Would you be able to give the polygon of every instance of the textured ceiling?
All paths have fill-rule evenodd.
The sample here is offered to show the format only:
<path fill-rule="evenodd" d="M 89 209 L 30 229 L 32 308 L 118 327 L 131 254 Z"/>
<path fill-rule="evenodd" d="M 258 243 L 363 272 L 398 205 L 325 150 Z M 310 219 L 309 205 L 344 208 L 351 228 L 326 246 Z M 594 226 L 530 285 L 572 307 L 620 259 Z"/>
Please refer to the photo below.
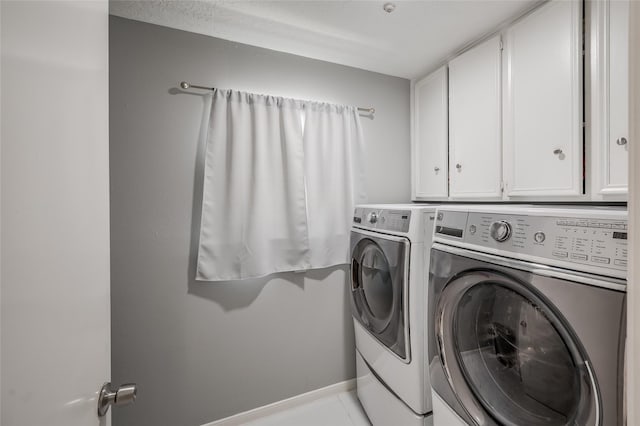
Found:
<path fill-rule="evenodd" d="M 394 1 L 397 7 L 393 13 L 386 13 L 383 9 L 384 1 L 298 1 L 160 0 L 110 0 L 110 13 L 118 16 L 207 35 L 242 43 L 406 78 L 420 77 L 472 41 L 519 15 L 536 4 L 538 0 L 460 0 Z"/>

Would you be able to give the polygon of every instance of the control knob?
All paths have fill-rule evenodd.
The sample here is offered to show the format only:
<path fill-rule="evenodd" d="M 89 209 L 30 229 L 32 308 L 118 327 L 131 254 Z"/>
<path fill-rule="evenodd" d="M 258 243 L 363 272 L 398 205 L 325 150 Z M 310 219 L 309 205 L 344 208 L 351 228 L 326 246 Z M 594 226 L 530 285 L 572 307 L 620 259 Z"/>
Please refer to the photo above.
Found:
<path fill-rule="evenodd" d="M 378 214 L 375 212 L 371 212 L 369 215 L 369 221 L 371 224 L 375 224 L 378 220 Z"/>
<path fill-rule="evenodd" d="M 506 221 L 496 221 L 491 224 L 490 229 L 490 234 L 493 239 L 498 242 L 502 242 L 506 241 L 510 238 L 512 231 L 511 225 Z"/>

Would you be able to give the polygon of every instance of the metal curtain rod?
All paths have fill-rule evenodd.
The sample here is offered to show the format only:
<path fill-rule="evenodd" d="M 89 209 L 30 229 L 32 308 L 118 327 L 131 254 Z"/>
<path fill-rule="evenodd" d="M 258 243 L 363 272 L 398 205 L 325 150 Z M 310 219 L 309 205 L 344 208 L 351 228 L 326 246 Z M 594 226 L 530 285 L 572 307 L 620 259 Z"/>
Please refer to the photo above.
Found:
<path fill-rule="evenodd" d="M 206 90 L 215 90 L 215 87 L 207 87 L 193 84 L 183 81 L 181 82 L 180 83 L 180 87 L 185 90 L 191 88 L 201 89 Z M 375 108 L 370 108 L 358 107 L 357 109 L 360 111 L 365 112 L 371 114 L 375 114 Z"/>

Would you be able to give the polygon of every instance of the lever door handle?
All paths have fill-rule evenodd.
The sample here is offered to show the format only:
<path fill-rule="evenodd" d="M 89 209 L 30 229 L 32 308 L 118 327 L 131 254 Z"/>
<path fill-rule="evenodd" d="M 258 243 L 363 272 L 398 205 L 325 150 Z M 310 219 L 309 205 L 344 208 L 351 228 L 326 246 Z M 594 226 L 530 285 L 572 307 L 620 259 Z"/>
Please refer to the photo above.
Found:
<path fill-rule="evenodd" d="M 351 287 L 352 291 L 355 291 L 359 286 L 359 264 L 357 260 L 356 259 L 352 259 L 351 268 Z"/>
<path fill-rule="evenodd" d="M 127 405 L 135 402 L 137 391 L 137 385 L 133 383 L 124 384 L 114 390 L 111 383 L 107 382 L 102 387 L 99 393 L 98 402 L 98 416 L 101 417 L 105 416 L 111 405 L 118 406 Z"/>

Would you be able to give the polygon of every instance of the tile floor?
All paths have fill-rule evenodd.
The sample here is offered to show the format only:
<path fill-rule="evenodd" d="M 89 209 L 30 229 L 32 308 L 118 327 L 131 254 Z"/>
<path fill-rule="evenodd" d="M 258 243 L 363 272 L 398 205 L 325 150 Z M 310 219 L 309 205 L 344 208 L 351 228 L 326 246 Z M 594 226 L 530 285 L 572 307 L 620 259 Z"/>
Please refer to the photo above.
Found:
<path fill-rule="evenodd" d="M 291 409 L 269 415 L 261 418 L 244 424 L 247 426 L 369 426 L 371 425 L 357 398 L 355 390 L 325 397 Z"/>

